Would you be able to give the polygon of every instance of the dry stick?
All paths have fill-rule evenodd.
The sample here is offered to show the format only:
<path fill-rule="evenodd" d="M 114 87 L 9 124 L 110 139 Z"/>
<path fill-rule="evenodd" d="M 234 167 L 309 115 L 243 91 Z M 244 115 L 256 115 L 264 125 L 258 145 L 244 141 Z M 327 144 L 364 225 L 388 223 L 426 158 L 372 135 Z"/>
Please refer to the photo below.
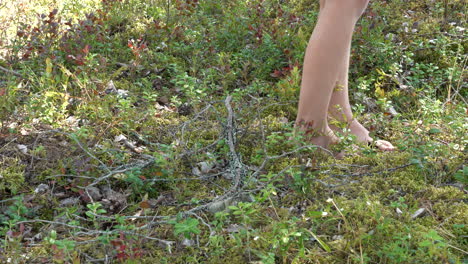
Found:
<path fill-rule="evenodd" d="M 73 225 L 68 224 L 60 222 L 46 220 L 36 219 L 34 220 L 29 220 L 17 222 L 16 224 L 29 223 L 45 223 L 53 225 L 61 225 L 70 228 L 74 228 L 82 230 L 87 232 L 78 232 L 75 234 L 80 235 L 99 235 L 104 234 L 106 235 L 116 233 L 123 233 L 129 235 L 133 235 L 157 241 L 162 243 L 169 247 L 175 242 L 148 236 L 137 233 L 122 230 L 108 231 L 94 230 L 84 227 Z"/>
<path fill-rule="evenodd" d="M 232 99 L 232 96 L 228 96 L 225 101 L 225 105 L 228 111 L 228 115 L 226 127 L 225 131 L 225 135 L 229 147 L 230 155 L 231 160 L 229 164 L 231 168 L 231 171 L 234 175 L 234 184 L 231 188 L 230 192 L 234 191 L 240 187 L 242 183 L 242 179 L 246 174 L 246 170 L 245 166 L 242 162 L 238 153 L 236 152 L 235 145 L 236 140 L 235 135 L 234 114 L 230 103 Z"/>
<path fill-rule="evenodd" d="M 103 181 L 117 174 L 124 173 L 133 170 L 137 168 L 144 168 L 155 162 L 154 158 L 152 158 L 143 163 L 140 161 L 133 164 L 132 165 L 122 169 L 119 169 L 111 171 L 106 167 L 109 171 L 107 174 L 98 178 L 92 183 L 85 188 L 94 186 Z"/>
<path fill-rule="evenodd" d="M 13 142 L 17 140 L 17 138 L 14 138 L 8 142 L 0 148 L 0 152 L 2 150 L 7 146 Z"/>
<path fill-rule="evenodd" d="M 27 79 L 21 75 L 21 74 L 12 70 L 7 69 L 1 66 L 0 65 L 0 70 L 10 74 L 14 75 L 23 79 Z"/>
<path fill-rule="evenodd" d="M 227 121 L 226 122 L 224 136 L 229 147 L 230 163 L 229 161 L 230 172 L 234 174 L 233 181 L 234 182 L 230 189 L 223 195 L 206 204 L 193 208 L 183 214 L 188 215 L 201 210 L 204 210 L 214 203 L 234 197 L 240 193 L 239 188 L 242 187 L 243 179 L 247 173 L 247 166 L 243 164 L 239 155 L 236 150 L 235 146 L 236 138 L 235 139 L 236 128 L 234 122 L 234 115 L 231 104 L 232 96 L 228 96 L 224 102 L 228 113 Z M 266 166 L 269 161 L 282 158 L 298 152 L 298 151 L 312 147 L 316 147 L 330 153 L 328 150 L 319 146 L 311 145 L 299 147 L 292 151 L 275 156 L 267 156 L 260 167 L 250 176 L 253 178 L 259 175 Z M 338 187 L 336 186 L 327 184 L 320 180 L 316 180 L 327 187 Z"/>
<path fill-rule="evenodd" d="M 228 95 L 224 102 L 226 108 L 228 112 L 227 120 L 225 125 L 224 134 L 225 139 L 229 147 L 229 170 L 232 175 L 233 173 L 233 183 L 230 189 L 226 193 L 221 196 L 214 199 L 210 202 L 206 204 L 193 208 L 188 211 L 183 214 L 185 215 L 189 215 L 201 210 L 204 210 L 214 203 L 232 198 L 239 194 L 243 184 L 243 180 L 247 174 L 247 166 L 243 164 L 239 155 L 236 150 L 235 146 L 236 142 L 236 128 L 234 122 L 234 115 L 231 104 L 232 96 Z"/>
<path fill-rule="evenodd" d="M 66 135 L 75 141 L 78 146 L 90 157 L 99 162 L 103 168 L 104 168 L 110 173 L 112 173 L 112 171 L 99 159 L 87 150 L 81 143 L 76 136 L 71 136 L 70 134 L 63 132 L 58 132 Z"/>
<path fill-rule="evenodd" d="M 391 172 L 408 167 L 413 165 L 415 164 L 410 163 L 408 164 L 406 164 L 399 166 L 391 168 L 376 172 L 361 173 L 349 174 L 328 174 L 329 176 L 336 177 L 340 177 L 344 178 L 349 177 L 357 177 L 370 176 L 372 175 L 386 173 Z"/>

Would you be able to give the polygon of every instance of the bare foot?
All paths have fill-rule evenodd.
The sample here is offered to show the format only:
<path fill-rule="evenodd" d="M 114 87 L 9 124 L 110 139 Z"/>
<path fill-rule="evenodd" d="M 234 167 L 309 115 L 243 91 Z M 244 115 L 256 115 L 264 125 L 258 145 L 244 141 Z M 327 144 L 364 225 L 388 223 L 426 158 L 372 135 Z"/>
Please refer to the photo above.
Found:
<path fill-rule="evenodd" d="M 375 144 L 375 146 L 379 149 L 383 151 L 392 151 L 396 149 L 390 142 L 383 140 L 378 140 L 374 141 L 374 139 L 369 136 L 369 131 L 364 127 L 355 119 L 353 119 L 349 125 L 349 128 L 352 134 L 355 135 L 358 142 L 362 142 L 371 144 Z"/>
<path fill-rule="evenodd" d="M 339 139 L 335 136 L 334 132 L 328 127 L 327 127 L 324 132 L 320 132 L 315 135 L 311 135 L 311 137 L 307 139 L 312 143 L 312 144 L 320 146 L 328 149 L 329 146 L 335 144 L 339 143 Z"/>
<path fill-rule="evenodd" d="M 313 128 L 312 123 L 299 122 L 295 124 L 295 129 L 304 133 L 304 139 L 309 142 L 315 145 L 319 146 L 323 148 L 328 149 L 330 145 L 339 143 L 339 139 L 335 135 L 332 129 L 327 126 L 323 129 L 319 129 Z"/>

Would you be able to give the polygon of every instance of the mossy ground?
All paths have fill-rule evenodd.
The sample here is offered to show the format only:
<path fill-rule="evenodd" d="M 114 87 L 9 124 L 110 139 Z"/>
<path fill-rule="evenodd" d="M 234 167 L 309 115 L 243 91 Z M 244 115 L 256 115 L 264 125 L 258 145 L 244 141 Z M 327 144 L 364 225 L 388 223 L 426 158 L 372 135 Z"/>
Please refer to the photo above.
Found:
<path fill-rule="evenodd" d="M 317 1 L 150 1 L 84 1 L 65 0 L 49 2 L 7 2 L 9 10 L 0 7 L 1 36 L 0 65 L 15 72 L 0 71 L 0 233 L 4 237 L 0 246 L 0 262 L 21 263 L 114 263 L 451 263 L 465 263 L 467 259 L 467 171 L 466 64 L 466 5 L 461 1 L 373 1 L 356 28 L 350 74 L 351 97 L 357 119 L 371 130 L 373 137 L 389 140 L 399 149 L 394 152 L 381 152 L 372 147 L 355 144 L 345 131 L 339 135 L 343 142 L 332 151 L 346 150 L 347 156 L 341 161 L 308 145 L 293 132 L 303 53 L 317 17 Z M 221 202 L 224 211 L 190 210 L 207 204 L 228 192 L 232 186 L 236 165 L 246 171 L 240 186 L 244 195 Z M 235 139 L 235 156 L 228 141 L 230 131 Z M 228 111 L 224 100 L 231 95 L 232 112 Z M 235 129 L 228 127 L 231 113 Z"/>

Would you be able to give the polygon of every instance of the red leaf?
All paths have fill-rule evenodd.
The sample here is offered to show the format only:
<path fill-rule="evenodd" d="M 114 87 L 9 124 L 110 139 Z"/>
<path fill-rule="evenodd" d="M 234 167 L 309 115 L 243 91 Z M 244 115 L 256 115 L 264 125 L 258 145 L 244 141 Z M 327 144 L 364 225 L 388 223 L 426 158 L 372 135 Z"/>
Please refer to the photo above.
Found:
<path fill-rule="evenodd" d="M 57 8 L 56 10 L 55 8 L 51 13 L 50 11 L 49 18 L 53 18 L 58 12 Z"/>
<path fill-rule="evenodd" d="M 125 253 L 121 252 L 122 253 L 118 253 L 116 257 L 118 258 L 116 259 L 123 260 L 128 258 L 128 255 Z"/>
<path fill-rule="evenodd" d="M 0 96 L 4 96 L 6 93 L 6 88 L 1 88 L 0 91 Z"/>
<path fill-rule="evenodd" d="M 89 44 L 85 46 L 82 51 L 83 51 L 84 54 L 88 54 L 90 50 L 90 45 Z"/>
<path fill-rule="evenodd" d="M 119 246 L 119 250 L 123 252 L 125 251 L 127 246 L 123 244 Z"/>
<path fill-rule="evenodd" d="M 123 242 L 119 240 L 113 240 L 109 242 L 111 243 L 111 245 L 115 246 L 113 247 L 118 247 L 123 244 Z"/>
<path fill-rule="evenodd" d="M 278 70 L 274 70 L 274 72 L 270 75 L 275 78 L 279 78 L 279 77 L 283 76 L 283 75 L 282 71 Z"/>

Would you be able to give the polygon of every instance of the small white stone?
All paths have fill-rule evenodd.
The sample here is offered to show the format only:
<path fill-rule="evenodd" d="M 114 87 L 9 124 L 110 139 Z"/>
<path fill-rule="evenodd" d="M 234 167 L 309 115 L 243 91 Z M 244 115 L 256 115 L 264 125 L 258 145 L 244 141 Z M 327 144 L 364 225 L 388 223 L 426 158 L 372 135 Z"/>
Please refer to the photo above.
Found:
<path fill-rule="evenodd" d="M 8 128 L 12 129 L 16 129 L 18 127 L 18 123 L 16 122 L 12 122 L 14 123 L 10 123 L 8 126 Z"/>
<path fill-rule="evenodd" d="M 20 151 L 21 153 L 26 154 L 27 154 L 28 150 L 27 146 L 26 145 L 18 144 L 17 147 Z"/>
<path fill-rule="evenodd" d="M 333 237 L 332 235 L 332 240 L 336 240 L 334 241 L 339 240 L 343 239 L 343 236 L 342 235 L 334 235 Z"/>
<path fill-rule="evenodd" d="M 128 139 L 123 135 L 122 134 L 120 135 L 115 137 L 114 141 L 117 142 L 123 141 Z"/>
<path fill-rule="evenodd" d="M 186 238 L 182 241 L 182 245 L 188 247 L 190 247 L 194 245 L 195 243 L 195 241 L 190 239 L 186 239 Z"/>
<path fill-rule="evenodd" d="M 45 192 L 49 190 L 49 186 L 45 184 L 40 184 L 35 190 L 34 192 L 37 193 L 41 193 Z"/>
<path fill-rule="evenodd" d="M 322 212 L 322 217 L 324 217 L 328 215 L 328 212 Z"/>
<path fill-rule="evenodd" d="M 426 211 L 426 209 L 425 208 L 421 208 L 417 210 L 411 217 L 413 219 L 415 219 L 424 215 Z"/>

